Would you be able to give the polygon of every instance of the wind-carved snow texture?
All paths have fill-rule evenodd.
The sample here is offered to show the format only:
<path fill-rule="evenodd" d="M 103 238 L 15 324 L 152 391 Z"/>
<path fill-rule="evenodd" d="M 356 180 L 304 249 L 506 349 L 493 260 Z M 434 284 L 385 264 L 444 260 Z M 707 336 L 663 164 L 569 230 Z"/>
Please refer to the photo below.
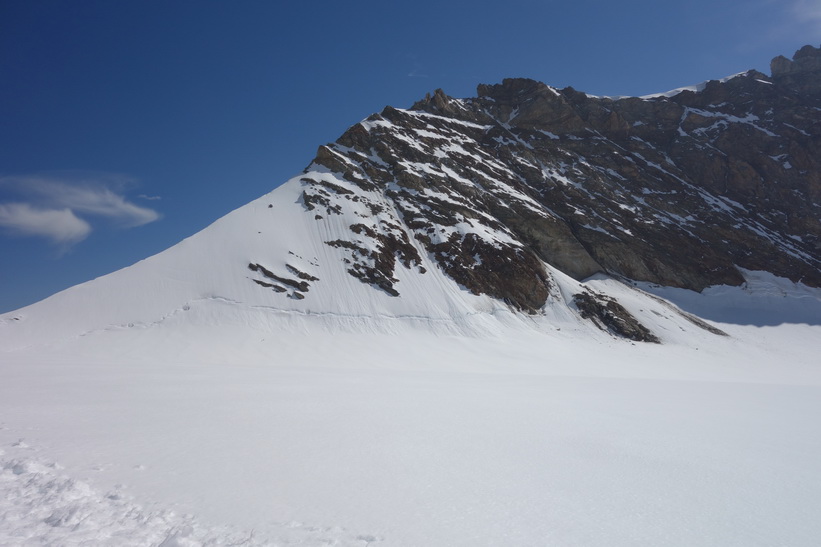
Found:
<path fill-rule="evenodd" d="M 272 525 L 267 537 L 262 537 L 253 530 L 246 531 L 203 525 L 194 516 L 179 514 L 167 509 L 140 506 L 120 485 L 109 492 L 100 492 L 85 482 L 67 476 L 60 465 L 40 458 L 36 449 L 22 440 L 0 448 L 0 545 L 45 545 L 65 547 L 87 545 L 104 546 L 211 547 L 246 546 L 251 547 L 299 545 L 314 546 L 366 547 L 379 544 L 381 538 L 370 534 L 355 534 L 338 527 L 319 527 L 293 522 Z"/>

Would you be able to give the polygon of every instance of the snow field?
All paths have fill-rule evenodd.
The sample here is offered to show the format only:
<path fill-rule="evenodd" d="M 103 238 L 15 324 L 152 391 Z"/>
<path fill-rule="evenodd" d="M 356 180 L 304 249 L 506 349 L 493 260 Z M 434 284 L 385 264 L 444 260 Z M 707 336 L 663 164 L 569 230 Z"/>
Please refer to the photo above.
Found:
<path fill-rule="evenodd" d="M 179 530 L 192 530 L 172 539 L 182 545 L 225 545 L 251 537 L 260 544 L 365 545 L 368 541 L 390 546 L 631 545 L 813 546 L 820 535 L 821 433 L 813 418 L 821 413 L 821 372 L 817 365 L 818 327 L 800 324 L 758 328 L 719 324 L 735 336 L 691 339 L 695 344 L 637 345 L 565 329 L 552 335 L 514 329 L 494 337 L 439 336 L 407 330 L 398 335 L 338 333 L 318 328 L 304 334 L 268 332 L 201 326 L 186 331 L 178 326 L 108 331 L 90 337 L 97 354 L 46 350 L 6 353 L 0 386 L 1 446 L 5 449 L 2 499 L 22 499 L 26 521 L 3 522 L 3 533 L 29 534 L 29 544 L 71 545 L 77 538 L 103 543 L 118 530 L 137 544 L 160 544 Z M 120 344 L 144 350 L 114 358 L 103 354 Z M 60 496 L 80 499 L 78 511 L 58 510 Z M 39 450 L 31 456 L 10 447 L 21 438 Z M 76 526 L 85 510 L 100 532 Z M 54 513 L 64 516 L 65 526 L 51 527 L 45 522 Z M 109 492 L 119 492 L 123 500 L 106 499 Z M 59 461 L 63 469 L 47 467 L 49 461 Z M 311 523 L 288 529 L 288 522 Z"/>
<path fill-rule="evenodd" d="M 598 275 L 582 284 L 550 268 L 552 294 L 540 315 L 515 314 L 503 304 L 460 288 L 422 253 L 425 275 L 397 266 L 397 299 L 350 276 L 342 265 L 346 250 L 327 245 L 361 219 L 356 209 L 318 222 L 304 212 L 298 177 L 163 253 L 0 318 L 0 545 L 381 545 L 402 547 L 530 545 L 581 546 L 817 546 L 821 531 L 821 430 L 815 420 L 821 413 L 821 292 L 758 272 L 747 272 L 747 287 L 713 287 L 700 294 L 645 285 L 633 286 Z M 580 317 L 571 300 L 585 288 L 614 297 L 664 343 L 636 344 L 616 339 Z M 259 264 L 281 276 L 294 275 L 288 266 L 318 278 L 300 300 L 258 285 L 248 264 Z M 712 321 L 730 336 L 713 335 L 687 319 L 678 308 Z"/>
<path fill-rule="evenodd" d="M 36 449 L 20 440 L 0 450 L 0 545 L 111 546 L 143 546 L 153 545 L 161 547 L 285 546 L 289 545 L 366 547 L 380 541 L 376 536 L 351 534 L 340 528 L 323 528 L 308 526 L 295 521 L 269 526 L 274 535 L 267 538 L 261 537 L 253 530 L 240 531 L 227 527 L 204 526 L 191 515 L 183 515 L 161 508 L 145 508 L 137 504 L 120 484 L 104 494 L 87 483 L 67 476 L 59 464 L 40 461 Z"/>

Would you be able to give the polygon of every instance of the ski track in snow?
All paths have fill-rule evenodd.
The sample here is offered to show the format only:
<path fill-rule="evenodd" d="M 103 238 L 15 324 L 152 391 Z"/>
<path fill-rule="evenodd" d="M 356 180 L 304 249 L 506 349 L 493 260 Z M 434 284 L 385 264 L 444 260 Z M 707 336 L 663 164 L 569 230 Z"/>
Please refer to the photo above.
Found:
<path fill-rule="evenodd" d="M 193 516 L 155 507 L 149 508 L 139 505 L 119 486 L 108 492 L 100 492 L 85 482 L 68 476 L 59 464 L 44 459 L 22 439 L 0 449 L 0 545 L 97 546 L 217 547 L 238 546 L 317 546 L 362 547 L 379 543 L 382 538 L 366 534 L 353 534 L 340 527 L 316 527 L 293 521 L 271 525 L 276 537 L 260 537 L 254 530 L 240 531 L 226 526 L 218 527 L 204 525 Z"/>

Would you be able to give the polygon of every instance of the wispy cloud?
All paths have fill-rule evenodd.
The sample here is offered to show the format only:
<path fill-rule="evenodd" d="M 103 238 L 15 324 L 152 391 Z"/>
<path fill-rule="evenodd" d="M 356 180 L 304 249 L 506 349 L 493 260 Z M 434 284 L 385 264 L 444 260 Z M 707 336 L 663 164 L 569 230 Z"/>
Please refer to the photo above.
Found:
<path fill-rule="evenodd" d="M 91 231 L 91 226 L 85 221 L 79 218 L 69 209 L 37 209 L 26 203 L 0 203 L 0 226 L 20 235 L 43 237 L 62 245 L 72 245 L 86 238 Z"/>
<path fill-rule="evenodd" d="M 54 175 L 0 176 L 0 226 L 12 235 L 42 237 L 62 246 L 70 246 L 86 238 L 93 228 L 89 217 L 103 218 L 117 226 L 127 228 L 147 224 L 160 218 L 159 213 L 152 209 L 131 203 L 124 195 L 124 190 L 134 183 L 132 179 L 119 175 L 103 173 L 63 173 Z"/>

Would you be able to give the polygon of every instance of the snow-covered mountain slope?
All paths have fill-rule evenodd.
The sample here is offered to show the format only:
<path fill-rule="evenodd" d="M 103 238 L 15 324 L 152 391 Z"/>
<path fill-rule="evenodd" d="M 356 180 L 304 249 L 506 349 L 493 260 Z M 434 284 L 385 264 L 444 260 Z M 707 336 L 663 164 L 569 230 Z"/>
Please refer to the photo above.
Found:
<path fill-rule="evenodd" d="M 710 286 L 743 284 L 747 271 L 767 271 L 811 288 L 821 284 L 818 141 L 817 132 L 821 100 L 815 64 L 779 70 L 772 80 L 753 71 L 688 91 L 645 99 L 600 99 L 526 80 L 508 80 L 497 86 L 480 86 L 478 98 L 457 100 L 439 91 L 407 110 L 388 108 L 349 129 L 336 143 L 320 147 L 316 159 L 300 176 L 163 253 L 124 270 L 74 288 L 0 319 L 0 347 L 11 349 L 82 336 L 108 329 L 145 328 L 186 318 L 200 324 L 234 323 L 255 328 L 302 328 L 309 317 L 331 328 L 387 332 L 410 325 L 445 333 L 493 333 L 508 323 L 548 331 L 562 324 L 591 324 L 621 338 L 653 342 L 665 339 L 664 314 L 636 317 L 657 304 L 636 293 L 634 307 L 622 305 L 607 292 L 595 293 L 582 281 L 593 274 L 699 291 Z M 685 320 L 685 330 L 718 336 L 707 324 Z M 820 52 L 812 47 L 802 59 Z"/>
<path fill-rule="evenodd" d="M 375 261 L 369 255 L 383 252 L 378 240 L 350 232 L 349 225 L 359 223 L 364 230 L 399 221 L 395 208 L 378 193 L 365 204 L 357 202 L 351 209 L 318 222 L 303 204 L 305 188 L 313 187 L 300 176 L 252 203 L 224 217 L 205 230 L 162 253 L 123 270 L 66 290 L 40 303 L 1 317 L 0 330 L 3 351 L 53 344 L 110 331 L 162 329 L 187 322 L 202 326 L 238 325 L 259 331 L 278 330 L 302 331 L 313 327 L 359 332 L 396 332 L 406 328 L 419 328 L 442 334 L 497 334 L 510 327 L 554 332 L 561 326 L 579 328 L 591 322 L 583 319 L 572 298 L 591 289 L 543 263 L 549 294 L 548 302 L 535 314 L 525 314 L 487 295 L 473 294 L 444 273 L 417 241 L 407 239 L 407 254 L 414 253 L 414 261 L 405 266 L 399 255 L 388 290 L 350 274 L 351 264 Z M 650 322 L 666 322 L 689 331 L 710 333 L 708 329 L 679 312 Z M 635 293 L 631 308 L 637 315 L 641 306 L 650 310 L 672 309 L 630 288 Z M 306 176 L 343 188 L 344 181 L 328 173 L 311 172 Z M 383 208 L 376 216 L 367 214 L 369 205 Z M 607 294 L 610 286 L 602 286 L 595 293 Z M 350 241 L 355 250 L 336 241 Z M 590 324 L 590 334 L 595 336 L 597 329 Z M 349 240 L 338 239 L 344 233 Z"/>
<path fill-rule="evenodd" d="M 779 61 L 772 79 L 754 72 L 654 99 L 598 99 L 523 79 L 480 88 L 479 98 L 458 100 L 438 92 L 408 110 L 388 108 L 348 130 L 337 142 L 323 147 L 304 173 L 161 254 L 0 317 L 0 545 L 303 545 L 387 546 L 607 545 L 780 545 L 815 547 L 820 534 L 821 432 L 812 418 L 821 412 L 821 291 L 818 287 L 819 188 L 817 50 L 811 47 L 792 61 Z"/>

